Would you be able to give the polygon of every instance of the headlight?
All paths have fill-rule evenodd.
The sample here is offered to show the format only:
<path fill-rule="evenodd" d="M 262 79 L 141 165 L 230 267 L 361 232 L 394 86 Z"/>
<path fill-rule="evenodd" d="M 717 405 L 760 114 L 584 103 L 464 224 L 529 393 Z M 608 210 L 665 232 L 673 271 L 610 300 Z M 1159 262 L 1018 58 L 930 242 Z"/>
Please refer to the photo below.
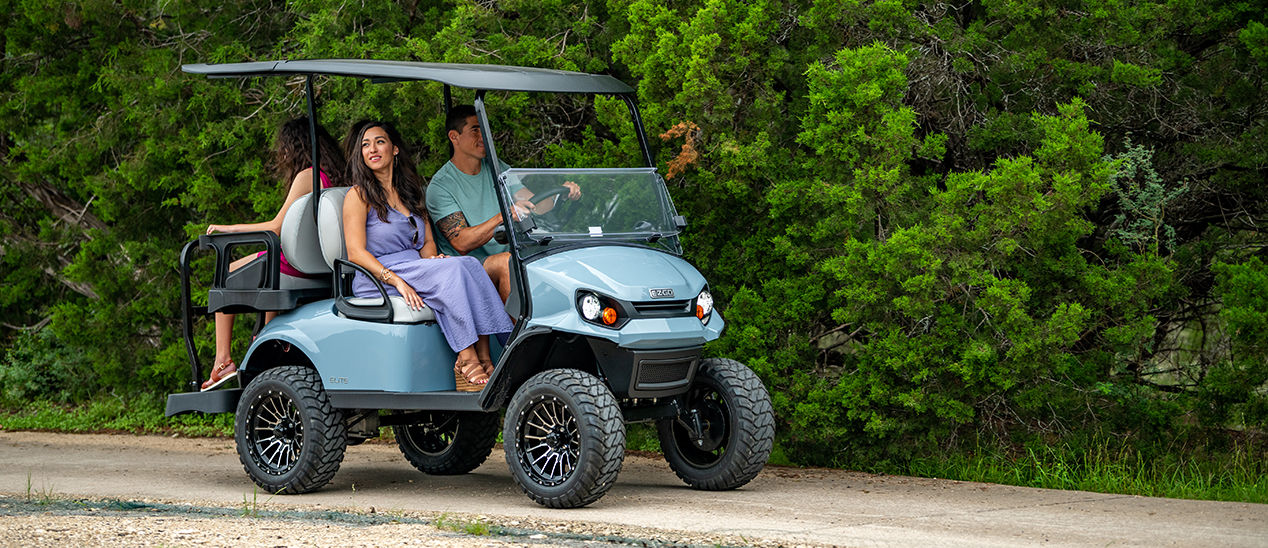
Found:
<path fill-rule="evenodd" d="M 619 328 L 617 324 L 622 323 L 622 318 L 611 299 L 606 297 L 601 297 L 597 294 L 583 291 L 578 294 L 577 307 L 583 319 L 589 322 L 608 327 Z"/>
<path fill-rule="evenodd" d="M 707 289 L 702 291 L 696 298 L 696 315 L 703 323 L 709 316 L 713 309 L 713 298 Z"/>
<path fill-rule="evenodd" d="M 602 310 L 602 306 L 600 300 L 596 295 L 587 293 L 582 297 L 580 305 L 582 316 L 589 321 L 595 321 L 599 320 Z"/>

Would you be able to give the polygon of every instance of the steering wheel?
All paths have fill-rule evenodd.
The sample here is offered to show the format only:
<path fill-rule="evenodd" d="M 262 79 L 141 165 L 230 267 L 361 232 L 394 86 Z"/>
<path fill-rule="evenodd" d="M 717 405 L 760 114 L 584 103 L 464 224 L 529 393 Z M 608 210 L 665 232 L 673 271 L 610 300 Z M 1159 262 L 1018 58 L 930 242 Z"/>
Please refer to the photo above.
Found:
<path fill-rule="evenodd" d="M 578 198 L 577 200 L 564 200 L 567 204 L 556 203 L 549 213 L 555 213 L 556 218 L 561 226 L 566 224 L 575 214 L 580 208 L 576 206 L 573 202 L 578 202 L 582 199 Z M 547 199 L 562 195 L 565 196 L 571 192 L 570 188 L 564 186 L 560 186 L 535 195 L 528 201 L 536 205 Z"/>

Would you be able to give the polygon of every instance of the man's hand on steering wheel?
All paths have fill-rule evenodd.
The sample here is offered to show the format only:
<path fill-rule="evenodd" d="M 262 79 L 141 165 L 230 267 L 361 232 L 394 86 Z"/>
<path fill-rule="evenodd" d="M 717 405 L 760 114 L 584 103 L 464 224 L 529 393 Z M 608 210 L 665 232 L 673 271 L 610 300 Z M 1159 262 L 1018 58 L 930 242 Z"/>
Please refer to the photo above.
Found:
<path fill-rule="evenodd" d="M 513 208 L 514 216 L 515 220 L 522 220 L 528 216 L 528 214 L 535 211 L 536 204 L 530 200 L 519 200 L 514 203 Z"/>
<path fill-rule="evenodd" d="M 568 194 L 568 199 L 574 201 L 578 200 L 581 196 L 581 192 L 579 186 L 575 182 L 571 181 L 566 181 L 561 185 L 571 190 Z"/>

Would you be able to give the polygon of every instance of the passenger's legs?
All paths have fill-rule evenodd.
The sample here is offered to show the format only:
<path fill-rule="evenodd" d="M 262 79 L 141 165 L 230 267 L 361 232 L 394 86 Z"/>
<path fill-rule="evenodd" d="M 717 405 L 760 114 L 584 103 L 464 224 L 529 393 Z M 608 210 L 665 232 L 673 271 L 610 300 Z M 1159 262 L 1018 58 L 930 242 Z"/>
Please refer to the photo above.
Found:
<path fill-rule="evenodd" d="M 481 335 L 475 345 L 475 349 L 479 358 L 480 363 L 486 375 L 491 378 L 495 367 L 491 355 L 488 335 Z"/>
<path fill-rule="evenodd" d="M 232 331 L 235 321 L 235 315 L 216 312 L 215 317 L 215 342 L 216 352 L 211 373 L 211 377 L 202 387 L 206 389 L 232 373 L 236 373 L 236 367 L 231 356 Z M 229 271 L 235 271 L 256 258 L 256 255 L 248 255 L 230 263 Z"/>

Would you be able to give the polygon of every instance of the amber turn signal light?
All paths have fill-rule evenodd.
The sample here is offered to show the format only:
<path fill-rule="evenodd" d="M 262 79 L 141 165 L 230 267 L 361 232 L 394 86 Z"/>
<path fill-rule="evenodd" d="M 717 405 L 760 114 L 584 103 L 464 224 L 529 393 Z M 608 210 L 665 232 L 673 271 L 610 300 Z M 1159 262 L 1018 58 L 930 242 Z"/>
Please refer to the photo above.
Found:
<path fill-rule="evenodd" d="M 617 314 L 614 308 L 607 307 L 603 309 L 602 314 L 602 320 L 605 325 L 612 325 L 616 322 L 617 318 Z"/>
<path fill-rule="evenodd" d="M 697 305 L 696 310 L 696 315 L 698 319 L 703 320 L 703 319 L 705 315 L 705 310 L 703 306 L 699 305 Z"/>

